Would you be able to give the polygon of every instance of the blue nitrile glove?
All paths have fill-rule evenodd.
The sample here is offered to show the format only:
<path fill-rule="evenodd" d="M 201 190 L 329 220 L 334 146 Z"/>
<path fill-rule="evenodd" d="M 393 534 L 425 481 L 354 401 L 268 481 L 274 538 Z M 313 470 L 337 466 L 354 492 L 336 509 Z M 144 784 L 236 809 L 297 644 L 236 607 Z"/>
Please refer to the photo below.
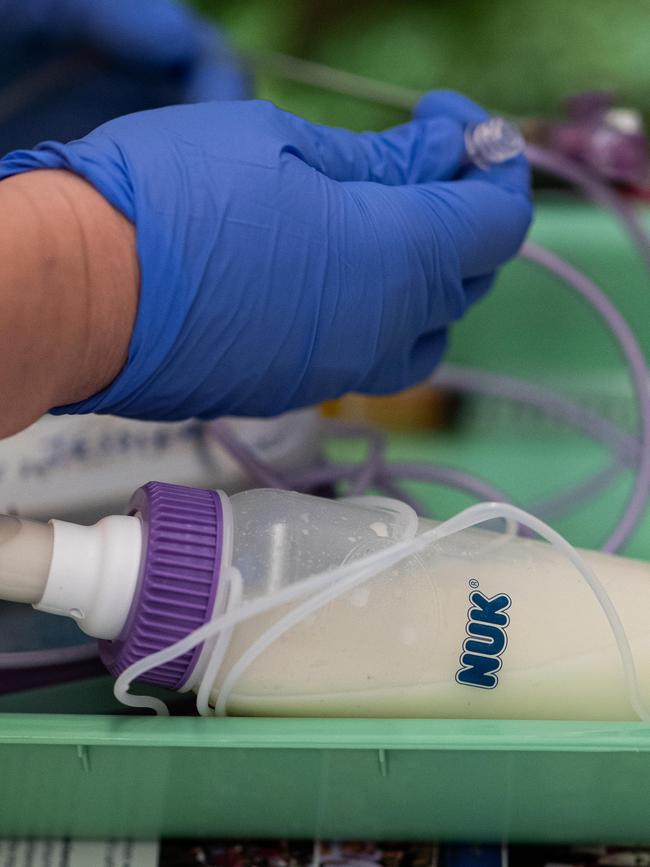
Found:
<path fill-rule="evenodd" d="M 0 0 L 0 147 L 2 152 L 47 138 L 66 140 L 83 136 L 103 122 L 131 112 L 177 103 L 249 97 L 250 87 L 241 65 L 221 34 L 179 2 L 172 0 Z"/>
<path fill-rule="evenodd" d="M 354 391 L 378 393 L 397 391 L 428 376 L 445 349 L 447 328 L 489 284 L 493 270 L 517 252 L 531 219 L 528 167 L 523 157 L 486 172 L 464 165 L 464 124 L 485 114 L 462 96 L 432 93 L 419 109 L 431 114 L 381 134 L 358 134 L 311 124 L 263 102 L 212 103 L 163 109 L 120 118 L 69 144 L 46 143 L 31 151 L 15 152 L 0 162 L 0 177 L 40 167 L 65 167 L 83 176 L 136 225 L 141 278 L 139 308 L 126 367 L 105 391 L 62 411 L 110 413 L 148 419 L 209 418 L 225 414 L 270 415 Z"/>

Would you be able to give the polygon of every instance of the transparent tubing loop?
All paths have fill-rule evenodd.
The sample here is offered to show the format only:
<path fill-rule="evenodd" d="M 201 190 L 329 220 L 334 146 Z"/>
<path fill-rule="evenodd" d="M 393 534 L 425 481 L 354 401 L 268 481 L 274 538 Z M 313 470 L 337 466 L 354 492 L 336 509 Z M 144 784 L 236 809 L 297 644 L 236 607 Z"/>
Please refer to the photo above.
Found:
<path fill-rule="evenodd" d="M 500 503 L 483 503 L 469 507 L 450 519 L 409 541 L 396 543 L 389 548 L 374 552 L 350 563 L 308 577 L 274 594 L 241 605 L 199 628 L 180 641 L 133 664 L 117 678 L 114 688 L 115 697 L 126 705 L 151 709 L 161 715 L 169 714 L 166 705 L 155 697 L 134 695 L 128 692 L 131 683 L 147 671 L 180 656 L 201 643 L 244 621 L 282 605 L 296 601 L 307 596 L 312 596 L 279 620 L 254 642 L 231 669 L 222 686 L 215 710 L 219 714 L 225 712 L 229 695 L 243 673 L 261 653 L 286 631 L 326 603 L 363 583 L 406 558 L 422 551 L 433 542 L 495 518 L 508 518 L 528 527 L 566 556 L 581 574 L 592 591 L 605 615 L 615 640 L 622 664 L 626 689 L 631 705 L 641 720 L 650 722 L 650 710 L 640 693 L 637 673 L 629 641 L 622 622 L 605 588 L 590 566 L 572 545 L 543 521 L 510 504 Z M 209 694 L 218 672 L 218 666 L 209 663 L 200 688 Z M 206 679 L 209 668 L 211 680 Z M 218 641 L 213 654 L 219 649 Z"/>
<path fill-rule="evenodd" d="M 508 504 L 486 503 L 470 507 L 438 527 L 417 538 L 425 542 L 416 546 L 419 552 L 431 542 L 497 517 L 509 519 L 525 525 L 547 540 L 570 560 L 582 575 L 597 599 L 607 619 L 616 642 L 624 671 L 626 687 L 631 704 L 640 719 L 650 722 L 650 709 L 645 704 L 640 694 L 637 674 L 628 638 L 621 620 L 606 590 L 591 568 L 571 544 L 546 524 L 521 510 Z M 361 568 L 357 575 L 332 581 L 332 585 L 301 604 L 275 623 L 252 644 L 233 666 L 228 674 L 220 691 L 215 710 L 216 715 L 225 715 L 229 697 L 241 677 L 258 656 L 283 634 L 323 606 L 339 596 L 372 578 L 379 570 Z M 408 553 L 401 553 L 390 565 L 406 557 Z"/>
<path fill-rule="evenodd" d="M 528 242 L 522 248 L 521 255 L 539 265 L 548 269 L 574 288 L 592 307 L 608 327 L 624 355 L 636 394 L 640 431 L 640 446 L 636 480 L 626 507 L 622 516 L 603 546 L 603 550 L 611 553 L 619 549 L 636 529 L 646 507 L 650 482 L 650 394 L 648 380 L 648 371 L 642 351 L 632 331 L 618 310 L 604 293 L 588 277 L 548 250 Z"/>
<path fill-rule="evenodd" d="M 217 634 L 217 639 L 201 679 L 196 701 L 198 713 L 203 716 L 211 716 L 213 712 L 209 704 L 211 685 L 216 678 L 227 652 L 234 626 L 220 630 Z M 230 566 L 224 577 L 227 583 L 227 598 L 225 611 L 226 615 L 240 606 L 243 593 L 243 583 L 241 574 L 236 567 Z"/>

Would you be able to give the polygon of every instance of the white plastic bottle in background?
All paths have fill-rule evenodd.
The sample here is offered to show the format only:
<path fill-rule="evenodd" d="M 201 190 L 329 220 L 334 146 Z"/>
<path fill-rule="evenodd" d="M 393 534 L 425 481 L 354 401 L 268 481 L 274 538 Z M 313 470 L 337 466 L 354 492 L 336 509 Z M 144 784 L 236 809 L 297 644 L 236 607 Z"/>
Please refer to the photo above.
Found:
<path fill-rule="evenodd" d="M 269 419 L 221 419 L 214 430 L 212 423 L 182 422 L 144 422 L 107 416 L 46 416 L 23 432 L 0 442 L 0 510 L 43 520 L 56 513 L 67 520 L 90 523 L 111 512 L 121 510 L 134 488 L 152 478 L 163 477 L 169 481 L 186 485 L 215 486 L 232 493 L 252 485 L 248 466 L 235 458 L 219 439 L 226 433 L 254 457 L 281 475 L 316 466 L 321 459 L 321 422 L 317 409 L 304 409 Z M 0 601 L 0 665 L 12 663 L 5 654 L 68 647 L 78 640 L 71 625 Z"/>
<path fill-rule="evenodd" d="M 304 596 L 236 624 L 233 630 L 154 668 L 143 679 L 181 690 L 207 690 L 213 704 L 235 715 L 581 719 L 637 719 L 625 686 L 620 655 L 605 614 L 583 577 L 561 553 L 547 543 L 469 528 L 429 543 L 424 549 L 341 594 L 331 585 L 331 598 L 278 636 L 234 680 L 228 678 L 268 629 L 314 597 Z M 90 529 L 53 521 L 53 555 L 36 608 L 73 616 L 83 629 L 101 638 L 102 656 L 117 675 L 133 663 L 173 643 L 210 619 L 297 587 L 304 578 L 414 537 L 433 526 L 402 504 L 376 498 L 332 501 L 284 491 L 256 490 L 233 495 L 150 482 L 134 495 L 130 517 L 110 517 Z M 650 564 L 592 552 L 582 553 L 608 592 L 631 645 L 644 700 L 650 691 L 650 638 L 647 612 L 650 605 Z M 213 679 L 209 674 L 210 658 L 220 660 Z M 0 596 L 3 583 L 3 553 L 0 547 Z"/>
<path fill-rule="evenodd" d="M 214 486 L 231 493 L 252 486 L 247 468 L 233 458 L 211 434 L 211 423 L 183 422 L 146 422 L 101 415 L 72 415 L 68 416 L 45 416 L 25 430 L 0 442 L 0 510 L 46 521 L 54 512 L 70 521 L 91 522 L 114 510 L 120 510 L 135 487 L 153 478 L 162 478 L 173 483 L 195 486 Z M 321 420 L 317 409 L 305 409 L 287 413 L 271 419 L 239 418 L 220 421 L 238 442 L 258 459 L 280 473 L 288 473 L 315 466 L 322 458 L 322 437 Z"/>

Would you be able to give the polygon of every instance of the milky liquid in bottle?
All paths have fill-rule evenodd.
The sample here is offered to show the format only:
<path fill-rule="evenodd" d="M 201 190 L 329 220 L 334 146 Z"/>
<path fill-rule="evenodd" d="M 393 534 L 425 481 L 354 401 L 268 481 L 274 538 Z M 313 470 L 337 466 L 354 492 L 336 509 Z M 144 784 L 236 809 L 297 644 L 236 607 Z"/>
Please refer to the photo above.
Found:
<path fill-rule="evenodd" d="M 228 697 L 227 712 L 234 715 L 462 718 L 637 719 L 627 696 L 619 653 L 606 617 L 583 577 L 563 555 L 547 543 L 471 528 L 434 542 L 418 555 L 410 557 L 332 601 L 283 634 L 260 655 L 240 677 Z M 279 491 L 251 491 L 232 497 L 234 528 L 233 562 L 245 577 L 245 599 L 272 592 L 293 581 L 362 556 L 405 537 L 404 514 L 357 503 L 336 502 Z M 650 699 L 650 641 L 647 612 L 650 605 L 650 564 L 593 552 L 582 552 L 607 590 L 624 625 L 634 655 L 643 698 Z M 211 695 L 214 703 L 231 667 L 266 629 L 298 603 L 292 603 L 237 625 Z M 430 529 L 435 523 L 418 519 L 410 534 Z"/>

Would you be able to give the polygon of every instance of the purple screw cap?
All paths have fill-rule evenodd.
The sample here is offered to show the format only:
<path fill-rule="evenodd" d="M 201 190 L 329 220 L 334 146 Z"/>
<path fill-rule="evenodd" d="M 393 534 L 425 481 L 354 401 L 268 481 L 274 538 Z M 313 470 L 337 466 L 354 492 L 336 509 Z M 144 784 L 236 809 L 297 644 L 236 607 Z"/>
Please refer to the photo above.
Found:
<path fill-rule="evenodd" d="M 143 553 L 136 592 L 127 621 L 121 633 L 114 641 L 99 641 L 101 658 L 111 673 L 116 677 L 131 664 L 178 641 L 209 620 L 212 614 L 218 585 L 223 542 L 223 510 L 219 495 L 213 491 L 151 481 L 135 492 L 129 505 L 129 514 L 139 514 L 143 523 Z M 199 658 L 203 644 L 191 651 L 146 673 L 141 680 L 179 690 L 188 680 Z"/>

